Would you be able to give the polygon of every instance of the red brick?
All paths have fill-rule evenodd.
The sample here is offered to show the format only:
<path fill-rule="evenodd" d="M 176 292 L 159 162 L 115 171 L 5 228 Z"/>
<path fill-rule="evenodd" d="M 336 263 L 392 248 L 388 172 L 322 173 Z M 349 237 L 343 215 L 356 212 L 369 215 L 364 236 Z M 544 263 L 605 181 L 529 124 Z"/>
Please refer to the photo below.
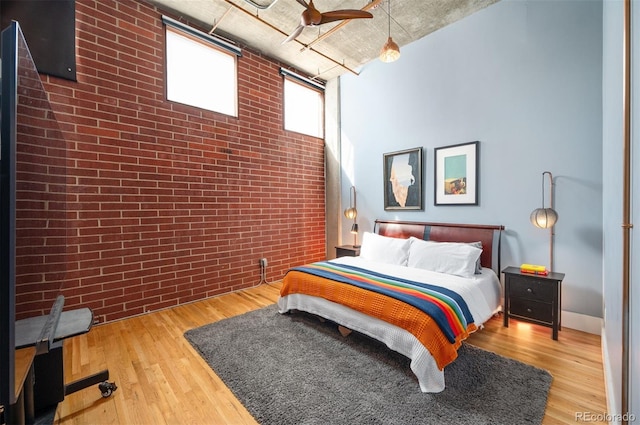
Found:
<path fill-rule="evenodd" d="M 268 280 L 279 280 L 291 266 L 323 259 L 325 248 L 324 185 L 324 145 L 322 140 L 282 130 L 282 78 L 279 63 L 247 48 L 238 59 L 239 116 L 232 117 L 164 100 L 164 30 L 160 11 L 141 1 L 80 1 L 76 2 L 77 36 L 77 82 L 41 75 L 58 125 L 40 107 L 44 99 L 30 92 L 33 107 L 21 107 L 18 197 L 18 316 L 46 314 L 57 293 L 65 294 L 67 307 L 89 306 L 100 321 L 116 320 L 252 286 L 260 281 L 259 257 L 269 259 Z"/>

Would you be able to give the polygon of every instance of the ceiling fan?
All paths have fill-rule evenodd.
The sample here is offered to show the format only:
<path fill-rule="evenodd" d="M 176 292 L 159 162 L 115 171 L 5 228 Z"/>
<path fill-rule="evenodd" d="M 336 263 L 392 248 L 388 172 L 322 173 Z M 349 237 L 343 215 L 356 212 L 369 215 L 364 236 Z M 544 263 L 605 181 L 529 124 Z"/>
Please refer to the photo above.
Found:
<path fill-rule="evenodd" d="M 294 39 L 299 36 L 305 27 L 311 27 L 335 21 L 348 19 L 371 18 L 374 16 L 370 13 L 363 10 L 348 9 L 331 11 L 322 13 L 316 9 L 313 3 L 313 0 L 309 0 L 309 4 L 304 0 L 296 0 L 305 7 L 305 11 L 302 12 L 300 25 L 281 43 L 284 44 Z"/>

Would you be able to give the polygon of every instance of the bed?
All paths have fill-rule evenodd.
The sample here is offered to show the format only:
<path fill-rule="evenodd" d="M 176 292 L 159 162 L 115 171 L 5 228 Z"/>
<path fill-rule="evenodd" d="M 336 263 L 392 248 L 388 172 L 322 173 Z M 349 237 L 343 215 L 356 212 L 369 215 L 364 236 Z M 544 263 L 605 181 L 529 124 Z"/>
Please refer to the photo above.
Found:
<path fill-rule="evenodd" d="M 345 336 L 351 331 L 357 331 L 382 342 L 392 349 L 408 357 L 422 392 L 440 392 L 445 389 L 444 368 L 456 359 L 459 347 L 469 334 L 481 328 L 483 324 L 501 309 L 501 287 L 498 275 L 500 268 L 500 243 L 503 226 L 376 220 L 373 232 L 363 234 L 360 257 L 343 257 L 292 268 L 284 277 L 278 304 L 279 313 L 303 311 L 337 323 Z"/>

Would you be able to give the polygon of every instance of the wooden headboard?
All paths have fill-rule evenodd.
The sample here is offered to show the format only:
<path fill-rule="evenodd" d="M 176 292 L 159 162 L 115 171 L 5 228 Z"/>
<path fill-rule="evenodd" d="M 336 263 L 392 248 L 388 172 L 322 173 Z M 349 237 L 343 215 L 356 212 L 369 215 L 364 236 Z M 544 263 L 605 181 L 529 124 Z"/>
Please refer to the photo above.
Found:
<path fill-rule="evenodd" d="M 378 234 L 385 236 L 399 238 L 408 238 L 412 236 L 421 239 L 442 242 L 482 242 L 483 250 L 480 258 L 482 266 L 494 269 L 499 276 L 500 270 L 500 253 L 501 233 L 505 227 L 501 225 L 452 224 L 448 223 L 414 222 L 402 221 L 376 220 L 374 230 Z M 494 258 L 497 262 L 494 267 Z"/>

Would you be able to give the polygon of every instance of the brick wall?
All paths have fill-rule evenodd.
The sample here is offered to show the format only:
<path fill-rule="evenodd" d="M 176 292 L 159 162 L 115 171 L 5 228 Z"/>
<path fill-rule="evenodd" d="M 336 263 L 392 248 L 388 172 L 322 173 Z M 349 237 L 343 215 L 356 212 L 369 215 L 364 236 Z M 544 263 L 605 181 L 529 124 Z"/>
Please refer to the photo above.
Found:
<path fill-rule="evenodd" d="M 19 196 L 27 206 L 29 198 L 48 197 L 55 186 L 59 196 L 38 214 L 57 216 L 65 226 L 43 241 L 35 242 L 18 223 L 18 246 L 56 244 L 59 255 L 18 256 L 18 317 L 47 312 L 60 284 L 66 307 L 89 306 L 102 322 L 119 319 L 256 285 L 260 280 L 259 258 L 268 258 L 268 281 L 279 280 L 290 266 L 325 258 L 324 175 L 324 141 L 283 130 L 282 118 L 283 81 L 279 72 L 280 64 L 246 48 L 238 61 L 239 87 L 239 117 L 235 118 L 165 101 L 164 90 L 164 28 L 161 22 L 161 12 L 137 0 L 104 1 L 76 0 L 77 83 L 42 75 L 43 83 L 67 149 L 53 149 L 34 158 L 23 145 L 19 158 L 23 167 L 34 167 L 41 161 L 50 166 L 40 177 L 49 182 L 51 168 L 64 178 L 35 195 L 24 181 Z M 31 273 L 36 262 L 52 267 L 52 273 Z M 44 228 L 35 233 L 48 234 Z"/>

